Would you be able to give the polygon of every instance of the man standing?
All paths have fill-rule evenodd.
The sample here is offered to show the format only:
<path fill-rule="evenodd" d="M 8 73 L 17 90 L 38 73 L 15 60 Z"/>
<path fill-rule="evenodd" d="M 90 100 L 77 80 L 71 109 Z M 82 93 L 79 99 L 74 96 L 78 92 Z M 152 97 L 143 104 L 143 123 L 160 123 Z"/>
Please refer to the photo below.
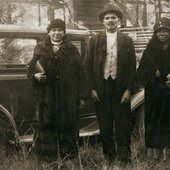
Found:
<path fill-rule="evenodd" d="M 116 157 L 117 153 L 119 160 L 126 162 L 130 160 L 130 125 L 131 121 L 130 116 L 130 103 L 131 95 L 133 90 L 135 74 L 136 70 L 136 63 L 134 47 L 133 42 L 131 38 L 118 31 L 118 26 L 123 16 L 122 12 L 115 7 L 109 4 L 104 9 L 99 15 L 99 18 L 105 27 L 105 31 L 98 34 L 92 37 L 89 41 L 87 48 L 85 61 L 85 65 L 87 77 L 88 81 L 90 85 L 90 92 L 95 104 L 95 107 L 99 124 L 100 131 L 102 142 L 103 148 L 103 152 L 105 156 L 109 161 L 113 161 Z M 115 135 L 113 135 L 113 128 L 115 128 Z"/>

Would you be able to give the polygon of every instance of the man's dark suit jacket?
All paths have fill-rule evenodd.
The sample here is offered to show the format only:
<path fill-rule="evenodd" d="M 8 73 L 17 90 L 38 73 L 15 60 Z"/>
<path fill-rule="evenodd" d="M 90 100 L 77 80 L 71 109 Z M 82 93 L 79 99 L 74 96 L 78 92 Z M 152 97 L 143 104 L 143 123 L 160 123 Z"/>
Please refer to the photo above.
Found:
<path fill-rule="evenodd" d="M 117 45 L 118 43 L 117 51 L 118 49 L 117 58 L 117 70 L 116 87 L 118 98 L 121 99 L 123 92 L 127 89 L 129 89 L 132 93 L 134 86 L 134 82 L 136 71 L 136 62 L 134 46 L 132 39 L 128 36 L 118 31 L 117 36 Z M 102 32 L 91 37 L 88 44 L 86 52 L 85 63 L 85 65 L 88 81 L 90 84 L 90 90 L 95 89 L 97 92 L 101 101 L 103 94 L 103 81 L 104 69 L 106 58 L 106 54 L 107 50 L 106 45 L 106 32 Z"/>

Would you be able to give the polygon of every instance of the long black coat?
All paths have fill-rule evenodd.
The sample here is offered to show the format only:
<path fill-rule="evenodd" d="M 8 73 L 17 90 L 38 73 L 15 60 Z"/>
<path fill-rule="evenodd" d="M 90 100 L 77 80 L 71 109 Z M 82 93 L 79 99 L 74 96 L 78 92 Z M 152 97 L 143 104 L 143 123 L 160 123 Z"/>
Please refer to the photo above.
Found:
<path fill-rule="evenodd" d="M 36 113 L 36 117 L 40 122 L 40 123 L 45 125 L 52 124 L 60 131 L 67 131 L 67 132 L 75 130 L 78 126 L 78 120 L 77 103 L 79 98 L 83 96 L 82 79 L 83 79 L 82 74 L 81 58 L 77 49 L 68 39 L 65 35 L 64 40 L 59 50 L 55 54 L 53 51 L 51 42 L 48 36 L 44 42 L 40 43 L 36 46 L 34 51 L 34 55 L 32 59 L 28 65 L 28 77 L 32 79 L 35 92 Z M 45 82 L 39 82 L 34 78 L 35 70 L 35 64 L 38 59 L 44 68 L 47 79 Z"/>
<path fill-rule="evenodd" d="M 166 77 L 170 72 L 170 44 L 169 42 L 169 47 L 164 51 L 161 47 L 161 43 L 157 40 L 155 36 L 153 36 L 148 45 L 142 56 L 137 73 L 137 78 L 140 84 L 142 84 L 145 88 L 145 145 L 152 148 L 155 147 L 155 148 L 166 147 L 170 142 L 168 138 L 168 132 L 170 136 L 170 89 L 167 88 L 165 84 L 166 78 Z M 161 75 L 160 78 L 156 78 L 156 70 L 159 70 Z"/>
<path fill-rule="evenodd" d="M 111 91 L 108 96 L 107 89 L 109 92 L 111 88 L 106 87 L 104 80 L 104 68 L 106 60 L 107 54 L 107 47 L 106 32 L 100 33 L 92 37 L 89 41 L 86 54 L 85 61 L 85 65 L 87 78 L 90 85 L 89 92 L 93 89 L 96 90 L 99 97 L 100 102 L 96 102 L 95 106 L 99 124 L 103 146 L 103 150 L 104 154 L 112 160 L 115 155 L 115 141 L 113 141 L 113 124 L 115 123 L 117 150 L 118 155 L 123 159 L 129 159 L 127 158 L 130 154 L 130 122 L 131 124 L 130 117 L 130 102 L 121 104 L 121 99 L 123 94 L 127 89 L 132 92 L 133 90 L 136 71 L 136 63 L 134 47 L 132 39 L 124 34 L 118 31 L 117 34 L 117 75 L 115 83 L 112 88 L 114 92 L 113 91 L 111 100 Z"/>
<path fill-rule="evenodd" d="M 117 59 L 118 57 L 117 64 L 117 79 L 116 83 L 117 95 L 119 97 L 119 101 L 121 99 L 123 92 L 127 89 L 129 89 L 132 93 L 134 86 L 134 82 L 136 71 L 136 63 L 134 47 L 132 39 L 124 34 L 118 31 L 117 39 L 118 43 L 118 52 Z M 103 97 L 103 84 L 104 66 L 106 59 L 106 32 L 102 32 L 92 37 L 89 42 L 87 49 L 86 56 L 85 65 L 88 79 L 90 83 L 90 90 L 94 89 L 98 92 L 99 97 L 101 101 Z"/>

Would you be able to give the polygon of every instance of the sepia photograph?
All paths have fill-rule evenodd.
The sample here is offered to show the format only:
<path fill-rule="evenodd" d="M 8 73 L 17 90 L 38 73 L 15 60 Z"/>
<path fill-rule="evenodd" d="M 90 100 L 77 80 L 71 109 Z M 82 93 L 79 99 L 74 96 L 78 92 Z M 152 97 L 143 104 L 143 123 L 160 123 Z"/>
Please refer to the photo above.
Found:
<path fill-rule="evenodd" d="M 170 170 L 170 0 L 0 0 L 0 132 L 0 170 L 151 170 Z"/>

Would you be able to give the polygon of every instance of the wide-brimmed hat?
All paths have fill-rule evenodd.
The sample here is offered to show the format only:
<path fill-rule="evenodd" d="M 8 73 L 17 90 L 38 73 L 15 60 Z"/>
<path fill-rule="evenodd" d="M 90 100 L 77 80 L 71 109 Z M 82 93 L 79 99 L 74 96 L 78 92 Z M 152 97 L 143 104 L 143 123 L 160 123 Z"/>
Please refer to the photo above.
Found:
<path fill-rule="evenodd" d="M 112 4 L 109 4 L 105 6 L 103 10 L 99 13 L 99 19 L 102 21 L 105 15 L 111 13 L 113 13 L 117 15 L 118 17 L 118 18 L 122 19 L 123 18 L 123 14 L 119 8 Z"/>
<path fill-rule="evenodd" d="M 153 28 L 154 32 L 156 32 L 160 29 L 162 28 L 166 28 L 166 29 L 170 30 L 170 19 L 165 17 L 161 18 L 155 23 L 155 24 Z"/>
<path fill-rule="evenodd" d="M 63 20 L 59 19 L 55 19 L 51 21 L 47 28 L 48 33 L 49 33 L 51 29 L 55 28 L 59 28 L 63 29 L 64 33 L 65 31 L 65 26 L 66 28 L 65 23 Z"/>

